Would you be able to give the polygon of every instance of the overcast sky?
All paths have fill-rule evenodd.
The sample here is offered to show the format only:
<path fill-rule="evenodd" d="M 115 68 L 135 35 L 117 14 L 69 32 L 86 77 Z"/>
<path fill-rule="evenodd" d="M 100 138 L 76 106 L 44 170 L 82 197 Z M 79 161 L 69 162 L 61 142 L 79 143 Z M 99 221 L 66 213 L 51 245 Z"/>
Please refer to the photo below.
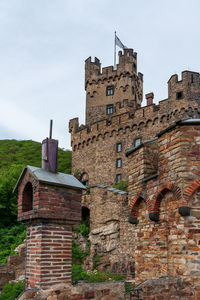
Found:
<path fill-rule="evenodd" d="M 79 117 L 80 123 L 84 123 L 85 109 L 84 70 L 84 62 L 87 57 L 96 56 L 101 60 L 102 66 L 108 66 L 113 64 L 114 30 L 126 46 L 135 50 L 138 54 L 138 70 L 144 74 L 144 94 L 153 91 L 155 96 L 155 103 L 167 97 L 167 82 L 171 75 L 177 73 L 180 77 L 181 71 L 188 70 L 200 72 L 199 60 L 200 56 L 200 0 L 194 0 L 119 0 L 0 0 L 0 139 L 30 139 L 41 142 L 49 133 L 49 120 L 54 119 L 53 137 L 59 140 L 59 147 L 70 149 L 70 136 L 68 132 L 68 122 L 70 118 Z"/>

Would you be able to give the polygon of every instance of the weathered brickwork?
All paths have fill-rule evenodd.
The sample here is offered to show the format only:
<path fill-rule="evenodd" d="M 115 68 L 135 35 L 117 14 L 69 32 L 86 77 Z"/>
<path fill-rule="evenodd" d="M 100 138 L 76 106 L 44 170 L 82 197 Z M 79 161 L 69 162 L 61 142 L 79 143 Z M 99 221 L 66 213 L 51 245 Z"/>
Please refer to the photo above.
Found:
<path fill-rule="evenodd" d="M 149 144 L 143 145 L 129 152 L 130 167 L 129 172 L 129 191 L 130 219 L 134 224 L 135 228 L 133 238 L 135 242 L 133 247 L 135 262 L 136 281 L 139 282 L 149 278 L 157 278 L 163 276 L 177 277 L 180 276 L 186 280 L 197 284 L 200 275 L 199 268 L 199 263 L 200 249 L 199 245 L 200 201 L 199 195 L 200 181 L 194 178 L 199 178 L 200 166 L 200 145 L 199 140 L 200 124 L 193 120 L 177 124 L 172 128 L 159 134 L 157 139 L 150 143 L 158 145 L 157 170 L 155 168 L 155 176 L 150 175 L 146 172 L 144 156 L 145 149 Z"/>
<path fill-rule="evenodd" d="M 25 272 L 26 284 L 26 289 L 42 288 L 44 289 L 56 284 L 63 283 L 71 283 L 72 247 L 72 226 L 80 222 L 81 218 L 81 188 L 72 188 L 66 185 L 64 179 L 61 185 L 53 184 L 52 178 L 55 176 L 55 183 L 58 182 L 56 175 L 52 174 L 41 169 L 37 172 L 44 174 L 41 182 L 37 174 L 33 172 L 34 167 L 26 167 L 23 172 L 18 183 L 18 219 L 27 225 L 26 252 L 26 268 Z M 49 176 L 49 183 L 44 183 L 45 176 Z"/>

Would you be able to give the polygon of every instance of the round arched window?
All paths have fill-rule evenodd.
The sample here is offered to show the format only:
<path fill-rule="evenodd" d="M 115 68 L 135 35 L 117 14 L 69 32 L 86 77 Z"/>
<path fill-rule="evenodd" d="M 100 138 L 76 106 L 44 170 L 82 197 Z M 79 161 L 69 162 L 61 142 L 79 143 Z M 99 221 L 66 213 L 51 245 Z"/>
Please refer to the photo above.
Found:
<path fill-rule="evenodd" d="M 29 211 L 33 209 L 33 188 L 31 182 L 27 182 L 27 184 L 26 184 L 23 192 L 22 205 L 22 211 L 24 212 Z"/>

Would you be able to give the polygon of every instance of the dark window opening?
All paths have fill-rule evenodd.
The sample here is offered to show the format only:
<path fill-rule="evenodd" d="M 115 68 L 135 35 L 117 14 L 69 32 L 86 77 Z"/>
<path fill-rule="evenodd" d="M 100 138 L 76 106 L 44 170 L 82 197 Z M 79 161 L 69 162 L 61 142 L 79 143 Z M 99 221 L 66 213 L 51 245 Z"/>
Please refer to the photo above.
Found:
<path fill-rule="evenodd" d="M 118 153 L 122 151 L 122 143 L 117 143 L 116 146 L 116 152 L 118 152 Z"/>
<path fill-rule="evenodd" d="M 181 91 L 179 92 L 177 92 L 176 95 L 176 99 L 178 100 L 183 98 L 183 92 Z"/>
<path fill-rule="evenodd" d="M 134 70 L 136 70 L 136 64 L 134 62 L 133 65 Z"/>
<path fill-rule="evenodd" d="M 106 94 L 107 96 L 114 95 L 114 86 L 108 86 L 106 89 Z"/>
<path fill-rule="evenodd" d="M 90 221 L 90 210 L 88 208 L 83 206 L 82 209 L 82 221 L 85 222 L 89 227 Z"/>
<path fill-rule="evenodd" d="M 89 181 L 87 180 L 86 180 L 81 183 L 87 187 L 89 186 Z"/>
<path fill-rule="evenodd" d="M 29 182 L 28 182 L 25 187 L 23 192 L 22 201 L 22 211 L 25 212 L 29 211 L 33 209 L 33 188 L 31 183 Z"/>
<path fill-rule="evenodd" d="M 107 120 L 107 126 L 110 126 L 112 124 L 111 120 Z"/>
<path fill-rule="evenodd" d="M 120 158 L 119 157 L 116 161 L 116 168 L 121 168 L 122 166 L 122 159 Z"/>
<path fill-rule="evenodd" d="M 136 147 L 140 145 L 141 143 L 141 138 L 136 138 L 134 141 L 134 147 Z"/>
<path fill-rule="evenodd" d="M 122 175 L 121 174 L 117 174 L 116 177 L 116 183 L 120 182 L 122 179 Z"/>
<path fill-rule="evenodd" d="M 191 83 L 195 82 L 194 81 L 194 77 L 192 73 L 191 78 Z"/>
<path fill-rule="evenodd" d="M 106 111 L 107 115 L 113 114 L 113 104 L 110 104 L 106 106 Z"/>

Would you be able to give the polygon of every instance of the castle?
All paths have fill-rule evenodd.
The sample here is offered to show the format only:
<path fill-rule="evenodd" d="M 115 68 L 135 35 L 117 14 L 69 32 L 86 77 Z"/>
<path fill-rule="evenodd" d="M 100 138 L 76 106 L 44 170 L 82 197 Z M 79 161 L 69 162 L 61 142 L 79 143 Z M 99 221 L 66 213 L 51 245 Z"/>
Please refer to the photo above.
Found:
<path fill-rule="evenodd" d="M 198 282 L 200 274 L 199 264 L 200 250 L 199 226 L 200 220 L 199 176 L 200 158 L 200 74 L 196 72 L 184 71 L 180 80 L 177 75 L 172 75 L 168 82 L 168 98 L 161 101 L 157 104 L 153 103 L 154 93 L 146 94 L 146 106 L 142 107 L 143 91 L 143 75 L 137 71 L 137 54 L 131 49 L 125 49 L 119 52 L 119 62 L 116 69 L 111 66 L 102 68 L 99 59 L 95 58 L 93 63 L 90 56 L 85 62 L 86 118 L 84 125 L 79 126 L 78 118 L 71 119 L 68 126 L 71 133 L 72 159 L 72 168 L 84 185 L 90 186 L 90 194 L 82 194 L 82 218 L 90 217 L 90 229 L 91 253 L 85 267 L 91 268 L 94 258 L 98 257 L 99 270 L 111 269 L 115 273 L 126 273 L 127 278 L 135 278 L 137 283 L 150 278 L 158 278 L 165 276 L 177 278 L 179 276 L 188 282 Z M 113 184 L 121 181 L 128 181 L 128 192 L 121 191 L 113 188 Z"/>
<path fill-rule="evenodd" d="M 79 126 L 78 117 L 69 121 L 69 130 L 71 133 L 71 144 L 73 153 L 72 164 L 73 171 L 78 170 L 80 174 L 81 181 L 90 186 L 97 184 L 104 184 L 110 186 L 115 182 L 127 180 L 128 168 L 128 160 L 125 155 L 125 151 L 156 136 L 155 135 L 179 119 L 199 116 L 200 96 L 200 74 L 195 72 L 186 71 L 182 73 L 182 77 L 179 81 L 177 75 L 172 75 L 168 82 L 168 98 L 159 102 L 159 104 L 154 104 L 153 101 L 154 94 L 150 93 L 146 95 L 147 106 L 141 107 L 143 96 L 143 75 L 137 71 L 137 54 L 131 49 L 125 49 L 123 54 L 119 51 L 119 63 L 115 71 L 112 66 L 101 68 L 100 62 L 96 57 L 93 63 L 90 56 L 85 62 L 86 116 L 85 125 Z"/>
<path fill-rule="evenodd" d="M 23 171 L 14 189 L 18 194 L 18 219 L 27 225 L 26 254 L 26 291 L 19 299 L 53 300 L 76 299 L 114 300 L 133 299 L 132 295 L 124 294 L 124 282 L 110 282 L 93 284 L 82 282 L 74 286 L 71 283 L 72 247 L 72 227 L 78 225 L 81 220 L 90 220 L 90 254 L 84 264 L 86 269 L 110 270 L 115 273 L 123 273 L 142 288 L 140 295 L 141 299 L 151 300 L 156 299 L 179 299 L 196 300 L 200 299 L 199 277 L 200 273 L 200 73 L 183 71 L 181 81 L 176 74 L 168 80 L 168 98 L 156 104 L 153 103 L 153 93 L 146 94 L 147 106 L 141 107 L 143 95 L 142 89 L 143 75 L 137 72 L 137 54 L 131 49 L 125 49 L 119 52 L 119 63 L 116 69 L 112 67 L 101 68 L 100 62 L 96 57 L 93 63 L 89 57 L 85 62 L 86 124 L 79 126 L 77 118 L 70 120 L 69 129 L 71 133 L 73 173 L 80 181 L 74 176 L 57 172 L 57 150 L 58 142 L 50 137 L 44 140 L 42 146 L 42 168 L 27 166 Z M 128 192 L 114 188 L 113 184 L 122 181 L 128 181 Z M 46 295 L 43 291 L 50 288 Z"/>

